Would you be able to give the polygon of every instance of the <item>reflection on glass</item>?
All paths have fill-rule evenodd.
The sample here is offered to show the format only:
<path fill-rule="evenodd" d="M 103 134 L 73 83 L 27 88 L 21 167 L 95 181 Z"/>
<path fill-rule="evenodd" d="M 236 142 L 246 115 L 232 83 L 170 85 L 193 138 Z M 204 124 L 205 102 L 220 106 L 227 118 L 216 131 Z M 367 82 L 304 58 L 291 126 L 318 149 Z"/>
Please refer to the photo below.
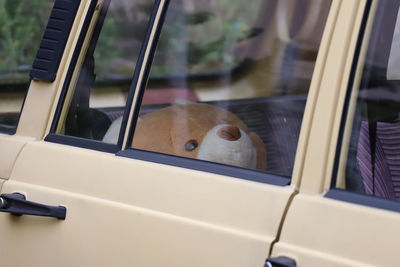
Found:
<path fill-rule="evenodd" d="M 82 66 L 76 66 L 75 81 L 73 77 L 64 104 L 64 112 L 59 120 L 56 132 L 62 134 L 116 144 L 119 131 L 119 127 L 114 127 L 110 138 L 104 135 L 112 122 L 122 116 L 136 63 L 144 37 L 147 24 L 153 5 L 153 1 L 142 0 L 130 1 L 120 0 L 104 1 L 87 50 L 81 52 L 84 57 Z"/>
<path fill-rule="evenodd" d="M 1 0 L 0 3 L 0 125 L 17 126 L 19 115 L 28 84 L 29 80 L 29 72 L 38 48 L 54 1 L 52 0 Z"/>
<path fill-rule="evenodd" d="M 355 116 L 349 125 L 352 129 L 349 144 L 345 144 L 347 156 L 345 173 L 339 179 L 345 180 L 337 183 L 338 187 L 354 192 L 400 201 L 400 107 L 400 84 L 398 78 L 398 71 L 395 67 L 400 56 L 400 51 L 396 48 L 398 39 L 398 15 L 400 7 L 400 1 L 382 0 L 377 7 L 372 28 L 371 35 L 365 41 L 368 48 L 362 74 L 361 82 L 355 96 L 352 100 L 355 108 L 348 113 Z"/>
<path fill-rule="evenodd" d="M 132 144 L 133 148 L 231 165 L 251 169 L 255 169 L 286 176 L 291 175 L 300 127 L 306 99 L 324 25 L 329 11 L 330 1 L 271 1 L 259 0 L 248 2 L 239 0 L 223 1 L 177 1 L 171 0 L 153 64 L 147 88 L 145 92 Z"/>

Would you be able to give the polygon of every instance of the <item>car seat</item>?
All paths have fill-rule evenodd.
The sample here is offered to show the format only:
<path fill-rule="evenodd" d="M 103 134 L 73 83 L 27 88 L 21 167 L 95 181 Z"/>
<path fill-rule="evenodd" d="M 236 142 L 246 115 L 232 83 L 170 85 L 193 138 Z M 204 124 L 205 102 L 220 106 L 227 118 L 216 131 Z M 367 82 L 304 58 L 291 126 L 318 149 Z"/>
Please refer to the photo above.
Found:
<path fill-rule="evenodd" d="M 394 1 L 384 1 L 378 6 L 367 53 L 357 104 L 350 143 L 346 172 L 346 189 L 352 191 L 394 200 L 400 200 L 400 85 L 399 81 L 388 80 L 386 75 L 395 24 L 395 19 L 400 5 Z"/>

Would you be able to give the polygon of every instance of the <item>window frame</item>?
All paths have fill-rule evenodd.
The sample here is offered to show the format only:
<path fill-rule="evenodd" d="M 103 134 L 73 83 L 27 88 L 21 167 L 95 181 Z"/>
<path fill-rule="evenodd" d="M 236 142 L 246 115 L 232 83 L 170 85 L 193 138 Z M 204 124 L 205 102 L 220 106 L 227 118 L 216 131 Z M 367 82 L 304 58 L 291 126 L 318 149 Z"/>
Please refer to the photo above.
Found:
<path fill-rule="evenodd" d="M 93 11 L 87 12 L 83 27 L 80 32 L 78 42 L 74 49 L 71 63 L 68 68 L 68 73 L 63 85 L 60 97 L 58 101 L 54 118 L 52 122 L 49 134 L 45 137 L 45 141 L 103 152 L 112 153 L 117 156 L 122 157 L 141 160 L 189 169 L 208 172 L 261 183 L 282 186 L 290 185 L 292 180 L 293 174 L 290 176 L 284 176 L 222 164 L 194 159 L 190 159 L 177 156 L 130 148 L 128 146 L 132 140 L 143 97 L 157 45 L 168 8 L 169 0 L 154 0 L 153 9 L 148 22 L 145 36 L 143 40 L 130 88 L 126 104 L 118 140 L 116 145 L 94 140 L 59 134 L 55 133 L 56 129 L 64 104 L 71 78 L 75 71 L 89 28 L 91 21 L 92 23 L 94 9 L 98 0 L 92 0 L 91 5 Z"/>
<path fill-rule="evenodd" d="M 74 50 L 70 66 L 69 64 L 67 75 L 63 84 L 60 97 L 58 101 L 53 121 L 52 120 L 50 131 L 47 135 L 44 140 L 50 142 L 56 143 L 94 150 L 98 151 L 111 153 L 115 154 L 123 148 L 125 133 L 127 129 L 128 121 L 132 106 L 134 93 L 138 83 L 146 83 L 148 75 L 146 72 L 145 78 L 141 77 L 140 72 L 141 69 L 150 70 L 147 66 L 152 62 L 145 59 L 146 49 L 149 45 L 156 45 L 156 42 L 150 42 L 152 28 L 163 24 L 156 25 L 156 18 L 160 5 L 163 0 L 154 0 L 153 8 L 146 26 L 146 31 L 139 54 L 132 79 L 126 104 L 124 109 L 124 113 L 117 144 L 110 144 L 95 140 L 72 136 L 65 135 L 56 133 L 56 129 L 62 112 L 64 108 L 64 104 L 70 85 L 71 80 L 77 66 L 78 60 L 83 51 L 82 50 L 88 34 L 90 23 L 91 25 L 98 0 L 91 0 L 90 8 L 86 14 L 83 26 L 79 34 L 79 38 Z M 94 27 L 96 28 L 97 22 Z"/>
<path fill-rule="evenodd" d="M 323 196 L 327 198 L 375 208 L 392 211 L 400 212 L 400 202 L 393 200 L 385 199 L 378 197 L 346 190 L 337 187 L 338 178 L 340 165 L 343 164 L 341 157 L 344 146 L 348 145 L 343 143 L 348 125 L 350 117 L 349 118 L 351 100 L 354 90 L 359 90 L 355 87 L 358 69 L 361 62 L 360 58 L 362 50 L 365 45 L 368 47 L 369 42 L 365 43 L 366 32 L 368 24 L 371 18 L 373 19 L 371 7 L 373 3 L 373 0 L 368 0 L 366 6 L 360 28 L 353 60 L 348 83 L 346 90 L 345 100 L 340 121 L 340 125 L 336 148 L 334 163 L 331 176 L 330 190 Z M 358 79 L 362 79 L 361 74 Z"/>
<path fill-rule="evenodd" d="M 256 182 L 279 186 L 286 186 L 290 185 L 293 176 L 283 176 L 239 167 L 212 162 L 166 154 L 151 151 L 147 151 L 129 147 L 126 146 L 132 143 L 133 137 L 143 98 L 151 68 L 153 59 L 155 54 L 158 40 L 161 34 L 163 24 L 168 10 L 169 0 L 164 0 L 165 3 L 161 8 L 160 22 L 155 26 L 155 36 L 153 42 L 145 45 L 149 47 L 149 58 L 145 63 L 141 62 L 144 74 L 142 80 L 136 80 L 136 75 L 140 76 L 140 67 L 135 69 L 135 81 L 137 85 L 135 90 L 131 90 L 128 97 L 127 106 L 132 105 L 132 114 L 131 123 L 128 127 L 129 131 L 125 134 L 124 149 L 116 153 L 116 156 L 140 160 L 193 170 L 207 172 L 241 179 Z M 126 122 L 125 112 L 122 125 Z M 122 138 L 122 130 L 119 137 Z M 162 2 L 163 0 L 156 0 Z"/>
<path fill-rule="evenodd" d="M 63 110 L 64 102 L 66 98 L 72 77 L 74 73 L 77 66 L 78 60 L 82 52 L 83 47 L 89 30 L 90 25 L 92 22 L 96 7 L 99 2 L 98 0 L 91 0 L 89 8 L 85 16 L 84 22 L 81 31 L 80 31 L 77 43 L 74 49 L 70 64 L 68 68 L 67 74 L 63 83 L 60 96 L 57 104 L 53 120 L 51 124 L 50 131 L 45 137 L 44 140 L 50 142 L 79 147 L 91 149 L 99 151 L 115 153 L 120 149 L 117 145 L 109 144 L 104 143 L 99 141 L 64 135 L 55 133 L 59 119 Z M 94 27 L 96 28 L 97 22 Z"/>
<path fill-rule="evenodd" d="M 61 93 L 57 105 L 51 126 L 50 131 L 44 139 L 45 141 L 67 145 L 96 150 L 98 151 L 115 153 L 121 148 L 116 145 L 109 144 L 94 140 L 87 139 L 71 136 L 64 135 L 55 133 L 59 119 L 61 115 L 66 97 L 70 84 L 73 75 L 77 66 L 78 60 L 82 52 L 82 49 L 86 39 L 88 33 L 89 27 L 92 22 L 96 7 L 99 2 L 98 0 L 91 0 L 90 4 L 89 9 L 85 15 L 84 23 L 80 32 L 77 43 L 74 49 L 70 64 L 68 68 L 68 71 L 62 86 Z"/>

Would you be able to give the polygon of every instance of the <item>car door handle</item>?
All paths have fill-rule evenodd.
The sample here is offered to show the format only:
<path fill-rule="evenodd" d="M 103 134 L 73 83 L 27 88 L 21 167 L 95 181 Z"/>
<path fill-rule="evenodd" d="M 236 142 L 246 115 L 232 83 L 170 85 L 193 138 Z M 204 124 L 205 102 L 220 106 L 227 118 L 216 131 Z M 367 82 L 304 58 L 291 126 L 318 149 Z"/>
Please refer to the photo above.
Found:
<path fill-rule="evenodd" d="M 26 215 L 53 217 L 64 220 L 66 216 L 66 208 L 62 206 L 50 206 L 38 203 L 27 201 L 24 195 L 19 193 L 14 193 L 10 194 L 0 194 L 0 212 L 7 212 L 17 216 Z"/>
<path fill-rule="evenodd" d="M 265 267 L 295 267 L 297 266 L 296 261 L 290 258 L 282 256 L 279 257 L 269 258 L 268 258 L 265 264 Z"/>

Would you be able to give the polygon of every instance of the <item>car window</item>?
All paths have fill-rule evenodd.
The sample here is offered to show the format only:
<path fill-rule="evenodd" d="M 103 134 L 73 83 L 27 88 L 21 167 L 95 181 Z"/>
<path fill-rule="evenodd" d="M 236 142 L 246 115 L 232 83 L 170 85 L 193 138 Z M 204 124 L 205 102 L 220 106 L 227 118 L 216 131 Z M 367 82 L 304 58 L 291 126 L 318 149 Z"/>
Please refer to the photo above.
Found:
<path fill-rule="evenodd" d="M 52 132 L 61 135 L 97 141 L 105 140 L 105 143 L 116 144 L 116 141 L 104 139 L 105 132 L 113 121 L 123 114 L 136 63 L 145 34 L 148 20 L 152 10 L 153 2 L 143 0 L 131 1 L 115 0 L 111 1 L 107 0 L 102 2 L 101 10 L 93 20 L 94 26 L 90 26 L 86 36 L 85 45 L 76 48 L 81 50 L 76 64 L 72 69 L 71 74 L 65 81 L 64 95 L 61 100 L 63 107 L 61 112 L 53 125 Z M 118 135 L 119 129 L 114 133 Z"/>
<path fill-rule="evenodd" d="M 343 138 L 343 148 L 341 152 L 343 171 L 338 173 L 336 187 L 360 194 L 374 196 L 385 199 L 400 201 L 400 80 L 399 63 L 400 53 L 399 45 L 400 37 L 400 20 L 399 13 L 400 1 L 381 0 L 378 4 L 372 25 L 371 32 L 366 35 L 364 45 L 367 49 L 365 55 L 360 55 L 359 68 L 361 73 L 359 83 L 355 80 L 348 88 L 353 88 L 352 95 L 348 95 L 348 102 L 347 131 L 351 133 L 348 139 Z"/>
<path fill-rule="evenodd" d="M 252 170 L 256 170 L 283 176 L 291 176 L 300 128 L 308 92 L 325 23 L 327 18 L 331 1 L 280 1 L 258 0 L 252 1 L 251 5 L 244 1 L 235 0 L 227 1 L 182 1 L 172 0 L 169 5 L 148 81 L 141 104 L 134 130 L 131 146 L 135 151 L 150 151 L 155 155 L 169 155 L 198 160 L 198 162 L 210 162 Z M 119 127 L 118 120 L 111 125 L 110 129 Z M 105 133 L 107 138 L 113 138 L 112 134 Z"/>
<path fill-rule="evenodd" d="M 54 0 L 21 0 L 17 1 L 11 0 L 2 0 L 0 3 L 0 97 L 0 130 L 13 129 L 17 126 L 19 115 L 23 102 L 26 91 L 29 85 L 29 73 L 43 34 Z"/>

